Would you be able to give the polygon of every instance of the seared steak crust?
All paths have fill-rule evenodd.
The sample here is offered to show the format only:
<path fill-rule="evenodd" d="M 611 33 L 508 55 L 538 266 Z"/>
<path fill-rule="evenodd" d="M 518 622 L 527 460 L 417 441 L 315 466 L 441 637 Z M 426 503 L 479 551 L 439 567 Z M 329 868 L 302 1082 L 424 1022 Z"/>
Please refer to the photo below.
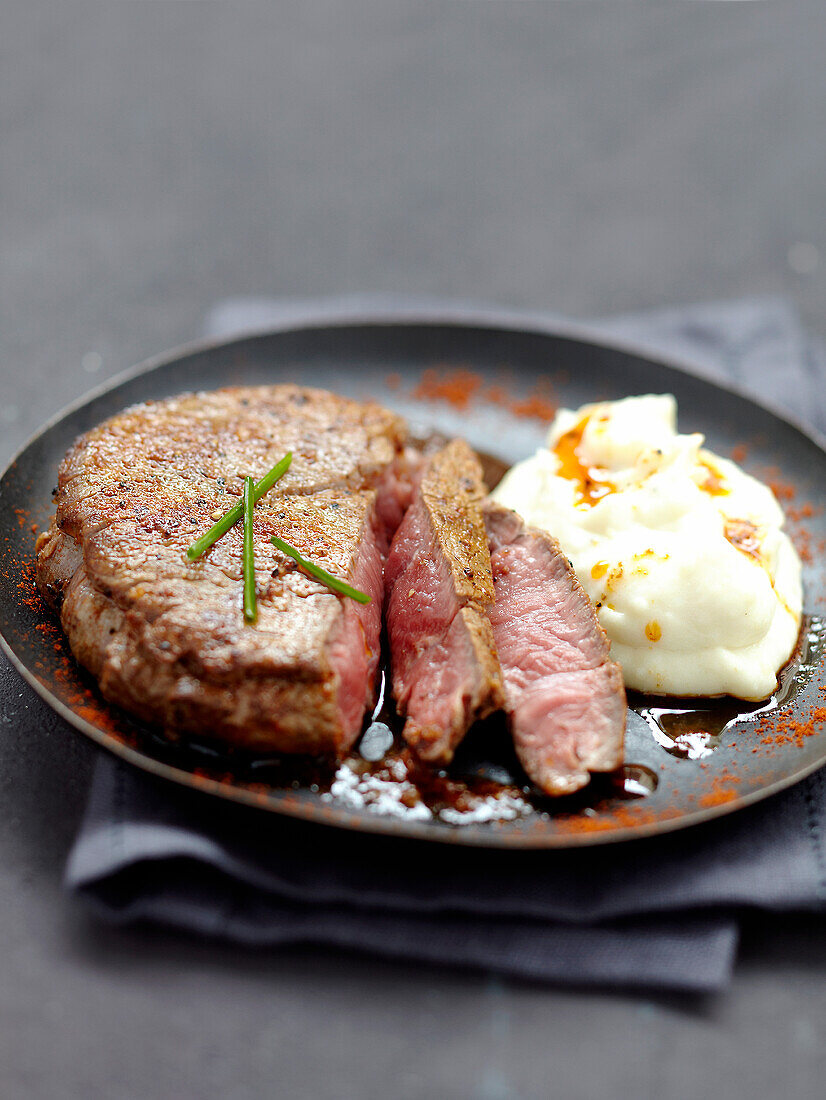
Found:
<path fill-rule="evenodd" d="M 501 707 L 504 700 L 501 674 L 487 611 L 494 598 L 490 558 L 481 506 L 485 491 L 479 461 L 465 442 L 456 439 L 429 460 L 411 505 L 392 543 L 386 569 L 387 627 L 391 650 L 393 693 L 400 711 L 405 715 L 404 737 L 422 759 L 446 764 L 471 724 Z"/>
<path fill-rule="evenodd" d="M 363 711 L 371 700 L 379 657 L 384 533 L 376 495 L 403 449 L 406 429 L 400 418 L 376 405 L 356 403 L 324 392 L 287 385 L 228 389 L 206 394 L 191 394 L 130 408 L 76 441 L 60 468 L 56 518 L 38 543 L 38 582 L 44 597 L 58 608 L 75 657 L 98 677 L 103 696 L 169 729 L 196 731 L 262 750 L 335 753 L 349 746 L 360 732 Z M 255 555 L 259 618 L 256 627 L 245 626 L 242 615 L 241 530 L 236 526 L 197 562 L 189 562 L 184 552 L 241 494 L 244 474 L 259 478 L 289 450 L 295 455 L 289 473 L 255 508 Z M 373 596 L 365 606 L 333 594 L 270 544 L 273 533 L 290 542 L 310 558 Z"/>
<path fill-rule="evenodd" d="M 526 773 L 546 793 L 557 796 L 575 791 L 588 783 L 591 772 L 612 771 L 622 763 L 626 702 L 620 666 L 610 660 L 609 643 L 591 604 L 555 539 L 542 531 L 527 527 L 517 514 L 488 501 L 485 507 L 496 601 L 491 611 L 491 621 L 505 683 L 506 705 L 516 749 Z"/>

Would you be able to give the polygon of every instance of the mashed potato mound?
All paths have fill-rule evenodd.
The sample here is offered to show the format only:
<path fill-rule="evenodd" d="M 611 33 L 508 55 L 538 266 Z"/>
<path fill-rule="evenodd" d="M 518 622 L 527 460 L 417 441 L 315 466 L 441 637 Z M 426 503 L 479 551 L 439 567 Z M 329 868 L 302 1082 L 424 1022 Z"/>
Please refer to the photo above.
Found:
<path fill-rule="evenodd" d="M 676 432 L 677 403 L 672 395 L 648 395 L 581 407 L 578 411 L 560 410 L 550 429 L 547 448 L 510 469 L 492 497 L 558 538 L 612 641 L 612 656 L 621 663 L 627 687 L 647 692 L 682 695 L 731 695 L 750 700 L 766 699 L 777 687 L 777 672 L 793 653 L 799 631 L 802 605 L 801 564 L 782 526 L 785 518 L 771 490 L 730 461 L 704 449 L 702 434 L 681 435 Z"/>

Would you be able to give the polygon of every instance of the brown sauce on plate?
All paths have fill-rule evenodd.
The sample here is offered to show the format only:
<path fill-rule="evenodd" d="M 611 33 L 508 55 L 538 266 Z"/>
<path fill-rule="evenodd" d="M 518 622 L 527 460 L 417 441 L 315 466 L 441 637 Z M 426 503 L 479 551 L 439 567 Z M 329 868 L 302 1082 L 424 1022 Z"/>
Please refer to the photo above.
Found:
<path fill-rule="evenodd" d="M 767 699 L 753 703 L 731 697 L 702 698 L 645 695 L 629 691 L 628 705 L 645 720 L 655 741 L 672 756 L 680 759 L 701 760 L 709 756 L 722 742 L 724 735 L 743 723 L 752 722 L 784 707 L 809 680 L 818 667 L 826 642 L 826 623 L 819 617 L 804 614 L 796 648 L 790 659 L 779 673 L 777 690 Z"/>

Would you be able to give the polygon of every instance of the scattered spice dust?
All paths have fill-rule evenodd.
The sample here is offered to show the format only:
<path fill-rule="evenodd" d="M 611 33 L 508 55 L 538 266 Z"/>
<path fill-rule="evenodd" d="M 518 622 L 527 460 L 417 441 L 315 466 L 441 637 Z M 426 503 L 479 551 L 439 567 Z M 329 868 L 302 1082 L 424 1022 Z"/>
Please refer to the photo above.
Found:
<path fill-rule="evenodd" d="M 611 831 L 655 825 L 681 816 L 682 810 L 665 807 L 655 811 L 645 810 L 637 804 L 621 804 L 595 805 L 593 815 L 584 814 L 560 815 L 554 817 L 554 823 L 560 830 L 570 834 L 584 834 Z"/>
<path fill-rule="evenodd" d="M 775 713 L 771 722 L 766 720 L 756 723 L 755 732 L 761 735 L 760 744 L 768 747 L 793 746 L 801 749 L 806 739 L 819 733 L 826 720 L 826 706 L 812 706 L 806 714 L 797 717 L 792 714 L 781 711 Z M 822 693 L 824 688 L 819 689 Z"/>
<path fill-rule="evenodd" d="M 754 475 L 767 484 L 783 508 L 790 536 L 803 564 L 811 565 L 815 558 L 814 540 L 811 532 L 806 526 L 804 522 L 822 514 L 824 508 L 809 501 L 797 501 L 798 493 L 794 484 L 783 478 L 782 473 L 776 465 L 761 467 L 753 471 Z M 826 551 L 826 539 L 820 538 L 815 545 L 818 554 L 822 556 Z M 731 452 L 733 460 L 740 461 L 734 456 L 738 448 L 734 447 Z"/>
<path fill-rule="evenodd" d="M 807 502 L 798 507 L 794 508 L 790 507 L 785 510 L 786 516 L 794 522 L 800 522 L 804 519 L 811 518 L 822 513 L 822 506 L 814 506 L 811 502 Z"/>
<path fill-rule="evenodd" d="M 440 370 L 432 368 L 424 371 L 419 382 L 413 391 L 413 396 L 419 399 L 444 402 L 459 410 L 466 410 L 473 399 L 477 396 L 483 385 L 481 376 L 466 368 Z"/>
<path fill-rule="evenodd" d="M 22 565 L 17 587 L 21 594 L 20 602 L 38 616 L 34 628 L 55 655 L 47 670 L 39 661 L 37 667 L 40 679 L 58 695 L 78 716 L 101 729 L 109 735 L 126 744 L 129 740 L 115 714 L 99 697 L 91 685 L 85 682 L 87 674 L 82 671 L 72 655 L 65 635 L 56 617 L 47 610 L 37 589 L 35 577 L 35 564 L 32 560 Z"/>
<path fill-rule="evenodd" d="M 778 500 L 782 503 L 794 500 L 797 494 L 795 486 L 791 483 L 783 480 L 781 472 L 777 466 L 769 466 L 762 469 L 757 476 L 767 484 Z"/>
<path fill-rule="evenodd" d="M 738 780 L 729 774 L 725 773 L 713 780 L 710 791 L 699 799 L 699 803 L 704 809 L 719 806 L 732 801 L 738 797 Z"/>
<path fill-rule="evenodd" d="M 794 545 L 801 560 L 805 564 L 811 564 L 813 560 L 813 555 L 811 547 L 811 534 L 804 528 L 797 527 L 789 530 Z"/>
<path fill-rule="evenodd" d="M 516 417 L 550 422 L 557 410 L 558 402 L 550 380 L 540 380 L 527 396 L 515 396 L 503 381 L 489 383 L 478 373 L 466 367 L 456 368 L 445 367 L 424 369 L 419 381 L 412 391 L 412 395 L 415 399 L 444 403 L 459 411 L 465 411 L 473 404 L 481 401 L 503 408 Z M 390 374 L 386 379 L 386 383 L 391 390 L 398 389 L 400 382 L 399 375 Z"/>

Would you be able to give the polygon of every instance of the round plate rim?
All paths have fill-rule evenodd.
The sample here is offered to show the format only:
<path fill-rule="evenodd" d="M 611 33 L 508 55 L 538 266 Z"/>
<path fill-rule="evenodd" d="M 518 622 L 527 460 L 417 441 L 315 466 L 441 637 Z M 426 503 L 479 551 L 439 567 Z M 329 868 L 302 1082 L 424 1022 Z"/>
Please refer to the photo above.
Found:
<path fill-rule="evenodd" d="M 680 357 L 661 353 L 640 341 L 613 337 L 588 324 L 528 311 L 446 304 L 442 305 L 337 308 L 325 305 L 294 320 L 286 318 L 224 336 L 194 340 L 148 358 L 86 392 L 53 415 L 14 453 L 0 474 L 0 486 L 17 462 L 39 439 L 73 413 L 140 376 L 149 375 L 188 356 L 228 348 L 251 339 L 336 328 L 420 326 L 486 330 L 523 335 L 549 336 L 620 353 L 689 376 L 745 401 L 794 430 L 826 455 L 826 437 L 785 410 L 777 411 L 756 394 L 725 380 L 708 379 Z M 648 838 L 697 826 L 748 807 L 793 786 L 824 765 L 826 760 L 817 760 L 738 798 L 673 818 L 612 829 L 541 835 L 499 834 L 494 826 L 489 834 L 457 828 L 452 830 L 425 822 L 409 822 L 401 834 L 398 821 L 378 814 L 361 814 L 341 809 L 337 821 L 330 821 L 322 807 L 309 803 L 296 806 L 264 802 L 254 791 L 195 776 L 189 771 L 155 760 L 97 728 L 52 694 L 18 657 L 0 629 L 0 648 L 15 670 L 47 705 L 71 726 L 102 747 L 141 770 L 178 785 L 260 810 L 326 826 L 402 839 L 490 849 L 543 850 L 601 846 Z"/>

